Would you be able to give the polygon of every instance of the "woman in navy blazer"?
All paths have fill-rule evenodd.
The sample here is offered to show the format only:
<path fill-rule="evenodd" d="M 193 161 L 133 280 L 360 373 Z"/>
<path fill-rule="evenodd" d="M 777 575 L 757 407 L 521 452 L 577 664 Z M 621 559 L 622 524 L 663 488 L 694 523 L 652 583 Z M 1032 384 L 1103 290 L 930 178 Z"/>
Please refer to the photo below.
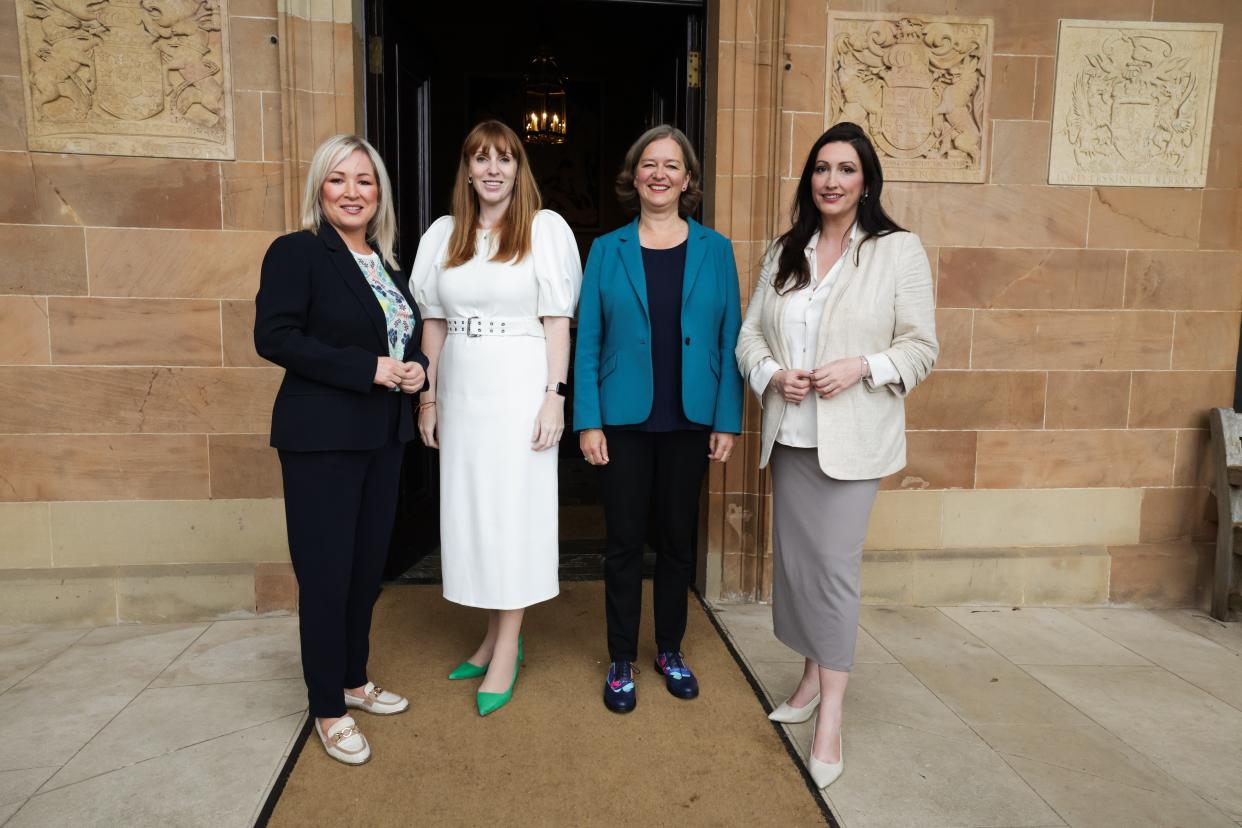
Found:
<path fill-rule="evenodd" d="M 427 359 L 419 350 L 421 318 L 394 257 L 395 222 L 389 181 L 381 159 L 369 144 L 356 136 L 338 135 L 322 143 L 311 161 L 303 203 L 303 230 L 275 239 L 264 258 L 256 302 L 255 343 L 259 355 L 287 369 L 273 407 L 271 445 L 277 449 L 282 467 L 290 555 L 299 586 L 301 653 L 311 715 L 328 754 L 346 764 L 361 764 L 370 758 L 370 748 L 347 709 L 379 714 L 400 713 L 409 701 L 368 681 L 369 628 L 394 521 L 404 444 L 415 436 L 410 396 L 424 388 Z"/>
<path fill-rule="evenodd" d="M 622 204 L 640 215 L 631 223 L 594 241 L 584 273 L 575 358 L 574 424 L 585 460 L 602 467 L 602 492 L 606 518 L 605 587 L 610 665 L 603 692 L 605 705 L 615 712 L 629 712 L 637 704 L 633 676 L 641 606 L 642 551 L 650 526 L 657 557 L 654 584 L 656 663 L 670 693 L 685 700 L 698 696 L 699 685 L 680 652 L 687 611 L 687 592 L 695 566 L 694 543 L 700 490 L 708 461 L 725 462 L 741 429 L 742 385 L 731 359 L 741 322 L 738 278 L 730 240 L 688 218 L 701 200 L 701 168 L 689 140 L 675 127 L 664 125 L 648 130 L 630 147 L 616 184 Z"/>

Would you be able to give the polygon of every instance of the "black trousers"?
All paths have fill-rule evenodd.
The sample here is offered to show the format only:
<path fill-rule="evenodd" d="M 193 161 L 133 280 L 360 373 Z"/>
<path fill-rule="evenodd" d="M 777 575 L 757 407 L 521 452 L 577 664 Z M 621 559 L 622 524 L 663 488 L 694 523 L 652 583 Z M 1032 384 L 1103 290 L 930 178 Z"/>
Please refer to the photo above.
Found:
<path fill-rule="evenodd" d="M 366 685 L 372 608 L 377 598 L 394 522 L 404 445 L 395 441 L 372 451 L 280 452 L 290 553 L 298 584 L 301 654 L 311 716 L 321 718 L 345 716 L 343 689 Z"/>
<path fill-rule="evenodd" d="M 609 463 L 602 467 L 602 493 L 606 519 L 605 581 L 608 646 L 611 661 L 636 661 L 642 594 L 642 555 L 645 541 L 650 534 L 657 555 L 653 589 L 656 643 L 659 651 L 679 651 L 685 631 L 687 615 L 687 592 L 695 571 L 695 542 L 701 486 L 708 462 L 709 432 L 686 430 L 656 433 L 605 428 Z"/>

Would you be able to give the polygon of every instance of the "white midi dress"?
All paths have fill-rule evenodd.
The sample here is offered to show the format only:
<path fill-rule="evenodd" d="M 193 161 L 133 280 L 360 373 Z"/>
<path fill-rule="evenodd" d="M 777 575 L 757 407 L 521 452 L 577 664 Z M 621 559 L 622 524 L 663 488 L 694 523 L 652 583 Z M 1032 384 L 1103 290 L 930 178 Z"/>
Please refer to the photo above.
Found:
<path fill-rule="evenodd" d="M 532 225 L 532 253 L 517 263 L 490 261 L 495 246 L 492 234 L 478 231 L 475 257 L 458 268 L 443 267 L 454 221 L 450 215 L 438 219 L 422 237 L 411 276 L 411 290 L 424 319 L 479 319 L 479 327 L 494 319 L 529 331 L 522 335 L 484 335 L 448 334 L 438 362 L 436 396 L 440 456 L 441 562 L 444 598 L 459 604 L 490 609 L 519 609 L 547 600 L 559 593 L 557 446 L 536 453 L 530 446 L 536 420 L 548 383 L 546 342 L 539 321 L 540 317 L 573 317 L 583 274 L 573 231 L 555 211 L 538 211 Z"/>

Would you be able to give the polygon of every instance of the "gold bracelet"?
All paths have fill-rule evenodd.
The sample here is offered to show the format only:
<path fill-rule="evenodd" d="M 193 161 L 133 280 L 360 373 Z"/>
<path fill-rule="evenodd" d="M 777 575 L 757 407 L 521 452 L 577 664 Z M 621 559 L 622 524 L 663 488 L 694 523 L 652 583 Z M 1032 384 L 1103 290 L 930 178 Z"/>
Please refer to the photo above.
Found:
<path fill-rule="evenodd" d="M 418 405 L 418 410 L 420 411 L 427 407 L 436 406 L 436 400 L 430 400 L 432 401 L 423 402 Z"/>

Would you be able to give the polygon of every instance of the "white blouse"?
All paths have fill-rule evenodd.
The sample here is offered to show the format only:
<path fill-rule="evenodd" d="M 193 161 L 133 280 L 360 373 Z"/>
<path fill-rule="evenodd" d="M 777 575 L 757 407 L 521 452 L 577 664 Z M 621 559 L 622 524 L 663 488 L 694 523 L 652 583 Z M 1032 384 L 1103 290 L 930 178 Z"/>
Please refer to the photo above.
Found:
<path fill-rule="evenodd" d="M 783 321 L 787 350 L 793 365 L 781 366 L 769 356 L 754 367 L 747 378 L 752 389 L 761 399 L 774 374 L 783 368 L 809 370 L 819 367 L 812 364 L 827 297 L 848 256 L 855 248 L 858 226 L 854 224 L 843 254 L 817 282 L 815 248 L 819 238 L 818 231 L 811 238 L 803 252 L 809 263 L 811 280 L 804 288 L 790 292 L 784 307 Z M 776 436 L 776 442 L 792 447 L 809 448 L 816 447 L 818 430 L 816 409 L 819 399 L 813 387 L 801 404 L 787 405 Z M 900 374 L 888 356 L 878 353 L 867 356 L 871 372 L 871 383 L 876 386 L 900 382 Z"/>
<path fill-rule="evenodd" d="M 533 218 L 530 255 L 516 262 L 498 262 L 491 259 L 496 247 L 495 234 L 484 231 L 477 232 L 475 257 L 458 268 L 446 269 L 444 264 L 453 230 L 453 217 L 444 215 L 430 226 L 420 241 L 410 280 L 411 292 L 425 319 L 479 317 L 483 319 L 506 318 L 573 317 L 581 282 L 581 264 L 573 231 L 559 214 L 549 210 L 539 210 Z"/>

